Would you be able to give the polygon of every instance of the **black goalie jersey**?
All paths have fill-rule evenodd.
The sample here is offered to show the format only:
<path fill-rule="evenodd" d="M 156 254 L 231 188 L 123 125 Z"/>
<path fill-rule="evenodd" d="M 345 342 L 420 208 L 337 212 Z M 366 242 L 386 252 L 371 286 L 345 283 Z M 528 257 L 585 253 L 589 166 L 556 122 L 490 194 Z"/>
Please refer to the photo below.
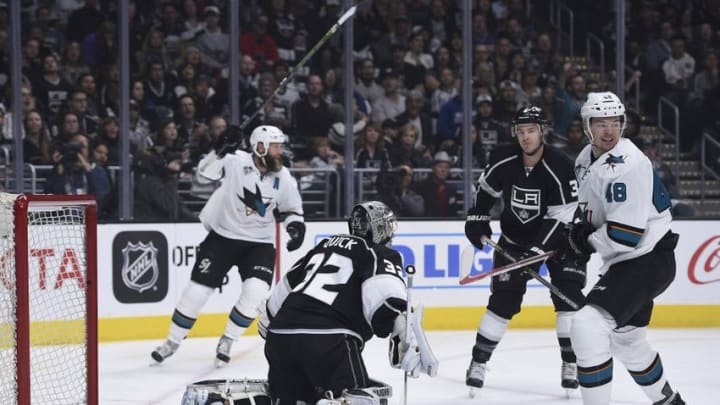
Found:
<path fill-rule="evenodd" d="M 268 314 L 271 320 L 269 331 L 279 334 L 323 334 L 342 333 L 352 335 L 364 342 L 374 335 L 385 338 L 392 330 L 396 316 L 405 310 L 407 294 L 402 274 L 402 259 L 398 252 L 382 245 L 368 246 L 364 239 L 349 235 L 336 235 L 322 241 L 295 264 L 275 288 L 267 304 Z"/>
<path fill-rule="evenodd" d="M 544 248 L 555 248 L 562 241 L 561 237 L 565 224 L 571 220 L 577 204 L 578 186 L 571 161 L 564 153 L 546 145 L 543 149 L 542 157 L 533 169 L 524 167 L 520 145 L 509 145 L 496 148 L 492 152 L 484 172 L 479 181 L 479 188 L 475 205 L 483 214 L 487 214 L 497 198 L 502 197 L 504 205 L 500 220 L 503 236 L 510 242 L 524 247 L 537 246 Z"/>

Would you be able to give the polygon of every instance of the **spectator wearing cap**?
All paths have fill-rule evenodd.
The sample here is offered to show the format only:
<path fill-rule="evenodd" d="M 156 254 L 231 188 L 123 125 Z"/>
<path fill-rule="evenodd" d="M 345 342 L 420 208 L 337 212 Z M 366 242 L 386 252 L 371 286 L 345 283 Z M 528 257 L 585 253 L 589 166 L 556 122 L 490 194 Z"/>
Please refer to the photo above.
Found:
<path fill-rule="evenodd" d="M 406 97 L 406 108 L 404 112 L 398 115 L 395 119 L 401 127 L 408 124 L 412 125 L 416 128 L 418 136 L 416 142 L 416 146 L 424 145 L 427 148 L 432 148 L 435 141 L 435 135 L 433 130 L 432 121 L 429 111 L 425 106 L 425 101 L 422 93 L 417 90 L 411 90 Z"/>
<path fill-rule="evenodd" d="M 424 216 L 441 218 L 456 217 L 459 209 L 458 190 L 457 186 L 447 182 L 450 172 L 451 160 L 446 151 L 441 151 L 436 153 L 432 161 L 431 174 L 425 179 L 415 184 L 412 188 L 424 199 Z"/>
<path fill-rule="evenodd" d="M 475 101 L 476 109 L 477 112 L 473 124 L 478 133 L 479 141 L 483 149 L 488 153 L 498 145 L 503 144 L 512 143 L 512 139 L 507 134 L 506 130 L 494 116 L 493 108 L 493 101 L 491 96 L 487 94 L 479 94 Z"/>
<path fill-rule="evenodd" d="M 278 53 L 278 48 L 274 38 L 268 31 L 269 18 L 266 15 L 262 14 L 257 17 L 252 26 L 252 30 L 244 34 L 240 37 L 240 49 L 243 54 L 249 55 L 261 66 L 265 68 L 270 67 L 279 60 Z"/>
<path fill-rule="evenodd" d="M 400 80 L 398 74 L 394 71 L 390 69 L 383 72 L 382 82 L 384 91 L 384 95 L 375 101 L 372 107 L 372 119 L 377 122 L 382 122 L 388 119 L 393 119 L 400 114 L 405 111 L 405 96 L 401 94 Z"/>
<path fill-rule="evenodd" d="M 384 91 L 382 87 L 375 80 L 376 71 L 372 59 L 363 59 L 358 65 L 355 84 L 355 90 L 361 94 L 371 105 L 383 95 Z"/>
<path fill-rule="evenodd" d="M 164 44 L 166 47 L 168 52 L 172 58 L 176 58 L 182 34 L 185 28 L 175 3 L 170 1 L 164 1 L 161 6 L 161 18 L 159 22 L 156 26 L 157 30 L 161 31 L 164 37 Z"/>
<path fill-rule="evenodd" d="M 203 63 L 213 70 L 219 69 L 226 65 L 228 61 L 230 41 L 229 36 L 223 32 L 219 24 L 220 16 L 220 10 L 215 6 L 206 6 L 203 14 L 206 25 L 204 30 L 195 41 L 195 45 L 200 52 Z"/>

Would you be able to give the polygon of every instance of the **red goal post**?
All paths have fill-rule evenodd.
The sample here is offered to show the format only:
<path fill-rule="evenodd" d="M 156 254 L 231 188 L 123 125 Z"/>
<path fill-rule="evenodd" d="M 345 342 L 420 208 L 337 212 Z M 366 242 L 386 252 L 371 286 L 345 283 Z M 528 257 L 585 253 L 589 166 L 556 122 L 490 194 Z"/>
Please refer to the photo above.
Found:
<path fill-rule="evenodd" d="M 85 195 L 32 195 L 0 193 L 0 316 L 0 400 L 1 404 L 98 404 L 97 305 L 97 233 L 97 210 L 94 197 Z"/>

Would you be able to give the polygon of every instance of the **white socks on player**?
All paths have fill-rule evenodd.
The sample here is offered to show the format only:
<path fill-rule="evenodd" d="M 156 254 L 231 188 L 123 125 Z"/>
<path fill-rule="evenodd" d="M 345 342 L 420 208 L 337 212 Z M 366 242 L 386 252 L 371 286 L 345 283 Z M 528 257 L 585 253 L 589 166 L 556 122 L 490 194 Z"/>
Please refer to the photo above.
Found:
<path fill-rule="evenodd" d="M 556 314 L 556 330 L 558 338 L 570 338 L 570 332 L 572 324 L 572 318 L 576 312 L 561 311 L 557 311 Z"/>
<path fill-rule="evenodd" d="M 238 339 L 250 325 L 257 315 L 259 305 L 263 303 L 269 292 L 269 285 L 265 282 L 257 278 L 249 278 L 243 282 L 241 294 L 231 311 L 225 328 L 224 335 L 234 340 Z"/>
<path fill-rule="evenodd" d="M 495 342 L 499 342 L 507 331 L 509 320 L 503 318 L 488 309 L 482 318 L 478 328 L 477 333 L 490 340 Z"/>
<path fill-rule="evenodd" d="M 662 391 L 667 381 L 664 374 L 662 363 L 658 354 L 650 345 L 647 339 L 647 328 L 625 327 L 615 331 L 611 334 L 613 354 L 622 362 L 635 381 L 643 390 L 654 403 L 667 397 Z"/>
<path fill-rule="evenodd" d="M 194 323 L 203 307 L 212 294 L 214 289 L 197 283 L 193 281 L 190 281 L 183 292 L 180 300 L 177 305 L 170 328 L 168 339 L 176 343 L 181 343 L 187 336 Z M 182 326 L 175 317 L 182 317 L 184 322 Z"/>

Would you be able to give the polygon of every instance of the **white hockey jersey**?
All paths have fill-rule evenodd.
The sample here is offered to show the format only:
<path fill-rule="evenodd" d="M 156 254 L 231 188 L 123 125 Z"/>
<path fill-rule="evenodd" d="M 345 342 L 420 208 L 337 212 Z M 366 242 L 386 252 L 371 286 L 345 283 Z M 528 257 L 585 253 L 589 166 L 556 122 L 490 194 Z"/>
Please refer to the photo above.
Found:
<path fill-rule="evenodd" d="M 655 172 L 649 159 L 629 139 L 621 138 L 616 146 L 593 161 L 590 145 L 586 146 L 576 158 L 575 171 L 579 184 L 578 208 L 587 211 L 586 215 L 596 230 L 587 239 L 603 260 L 599 274 L 604 274 L 610 265 L 646 254 L 652 250 L 657 242 L 669 231 L 672 218 L 670 212 L 671 204 L 669 194 Z"/>
<path fill-rule="evenodd" d="M 209 153 L 199 162 L 197 176 L 214 181 L 222 179 L 220 187 L 214 191 L 200 213 L 200 219 L 206 229 L 212 230 L 225 238 L 266 243 L 275 243 L 275 219 L 272 211 L 277 208 L 284 220 L 285 225 L 295 221 L 303 222 L 303 207 L 296 180 L 285 166 L 279 172 L 262 174 L 255 165 L 251 154 L 243 151 L 237 151 L 233 154 L 227 154 L 220 160 L 214 152 Z"/>

